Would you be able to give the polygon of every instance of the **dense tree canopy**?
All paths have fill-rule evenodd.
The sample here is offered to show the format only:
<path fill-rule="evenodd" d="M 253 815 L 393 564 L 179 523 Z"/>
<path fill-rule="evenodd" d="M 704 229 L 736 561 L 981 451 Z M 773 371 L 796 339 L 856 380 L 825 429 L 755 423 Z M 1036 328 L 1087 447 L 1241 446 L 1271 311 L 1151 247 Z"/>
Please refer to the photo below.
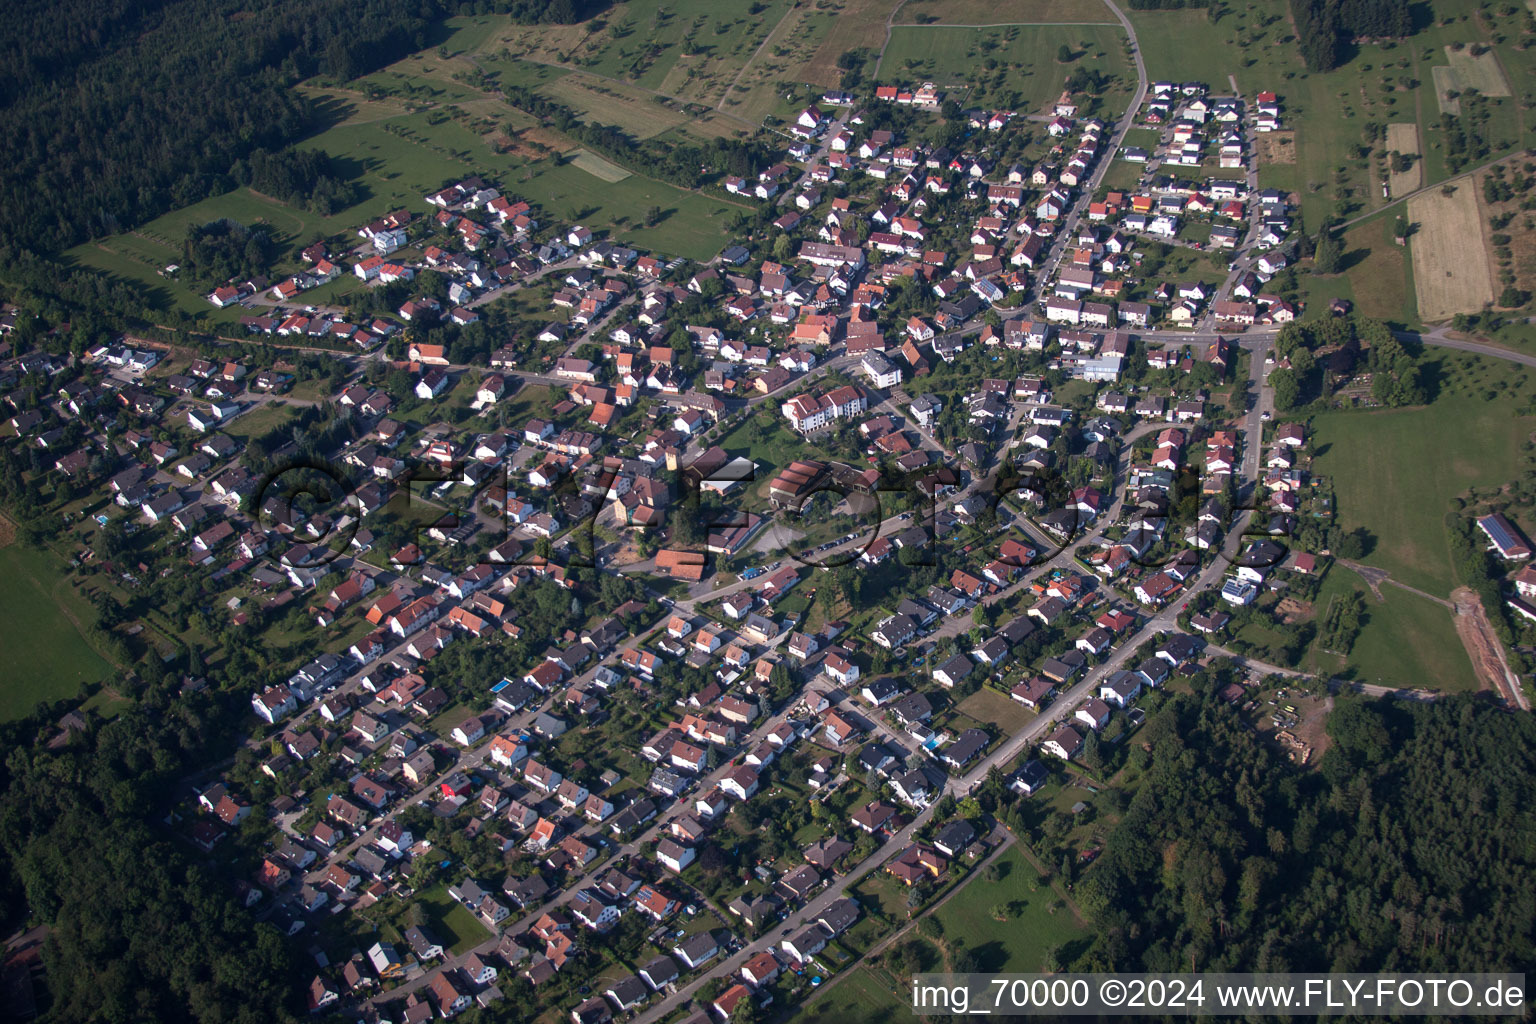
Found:
<path fill-rule="evenodd" d="M 232 279 L 241 279 L 266 274 L 276 254 L 276 249 L 266 228 L 259 226 L 249 228 L 228 219 L 190 227 L 183 245 L 182 267 L 188 277 L 209 285 L 216 285 Z"/>
<path fill-rule="evenodd" d="M 1298 770 L 1243 723 L 1236 711 L 1214 698 L 1180 696 L 1147 721 L 1147 776 L 1078 895 L 1103 929 L 1085 959 L 1100 968 L 1163 970 L 1306 971 L 1522 970 L 1536 955 L 1536 719 L 1499 711 L 1474 697 L 1449 698 L 1433 704 L 1342 698 L 1329 719 L 1330 747 L 1316 772 Z"/>
<path fill-rule="evenodd" d="M 486 3 L 434 0 L 405 4 L 384 0 L 171 0 L 125 5 L 93 0 L 25 1 L 6 10 L 10 58 L 0 70 L 0 133 L 7 141 L 7 159 L 0 163 L 0 236 L 38 251 L 53 252 L 87 238 L 132 228 L 156 216 L 234 187 L 236 165 L 258 150 L 276 152 L 314 127 L 310 105 L 291 85 L 317 73 L 340 81 L 357 77 L 429 45 L 437 21 L 460 10 L 505 10 L 521 21 L 575 20 L 600 4 L 567 0 L 503 0 Z"/>
<path fill-rule="evenodd" d="M 1291 0 L 1291 10 L 1297 29 L 1302 58 L 1310 71 L 1326 71 L 1338 67 L 1348 59 L 1354 39 L 1408 36 L 1414 31 L 1408 0 Z"/>
<path fill-rule="evenodd" d="M 326 215 L 354 204 L 362 198 L 358 185 L 348 180 L 334 168 L 332 159 L 323 151 L 294 149 L 272 154 L 257 149 L 247 161 L 236 162 L 231 174 L 237 181 L 273 198 Z"/>
<path fill-rule="evenodd" d="M 78 735 L 59 751 L 33 744 L 32 736 L 46 735 L 48 714 L 6 725 L 0 737 L 8 753 L 0 779 L 0 919 L 9 931 L 30 919 L 51 925 L 44 951 L 52 1020 L 113 1022 L 148 1020 L 266 1024 L 291 1019 L 285 1008 L 300 984 L 292 948 L 274 930 L 235 906 L 231 877 L 194 862 L 191 849 L 154 824 L 166 815 L 176 776 L 207 755 L 206 742 L 229 743 L 224 713 L 206 693 L 178 698 L 173 687 L 155 687 L 116 719 Z"/>

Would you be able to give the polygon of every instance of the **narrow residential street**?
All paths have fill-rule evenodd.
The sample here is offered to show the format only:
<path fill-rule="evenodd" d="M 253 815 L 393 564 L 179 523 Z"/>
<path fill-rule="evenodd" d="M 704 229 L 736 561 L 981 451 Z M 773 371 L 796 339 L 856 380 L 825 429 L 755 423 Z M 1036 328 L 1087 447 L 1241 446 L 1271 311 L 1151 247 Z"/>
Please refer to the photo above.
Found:
<path fill-rule="evenodd" d="M 1110 655 L 964 775 L 947 781 L 946 791 L 959 797 L 969 794 L 994 769 L 1010 765 L 1097 690 L 1100 683 L 1124 667 L 1135 651 L 1147 640 L 1161 633 L 1177 632 L 1177 615 L 1189 596 L 1220 584 L 1230 562 L 1240 551 L 1251 512 L 1242 511 L 1233 520 L 1218 557 L 1211 560 L 1177 602 L 1163 606 L 1120 642 Z M 839 877 L 794 914 L 792 920 L 755 941 L 650 1006 L 636 1018 L 636 1024 L 655 1024 L 683 1005 L 708 981 L 734 975 L 747 960 L 816 918 L 851 887 L 905 847 L 932 816 L 936 803 L 929 804 L 864 860 Z M 1240 473 L 1245 488 L 1251 490 L 1258 477 L 1264 417 L 1272 411 L 1272 394 L 1265 386 L 1265 357 L 1273 342 L 1270 332 L 1255 332 L 1242 346 L 1250 352 L 1248 388 L 1256 396 L 1245 418 L 1245 453 Z M 1116 468 L 1114 504 L 1097 520 L 1098 524 L 1008 589 L 1014 592 L 1057 567 L 1072 565 L 1072 554 L 1117 518 L 1124 499 L 1124 481 L 1132 441 L 1162 424 L 1142 424 L 1122 440 L 1122 452 Z M 1146 76 L 1130 22 L 1110 0 L 1105 0 L 1129 32 L 1141 82 L 1135 101 L 1120 127 L 1100 169 L 1107 167 L 1146 90 Z M 1170 332 L 1170 339 L 1194 344 L 1206 339 Z M 975 480 L 952 498 L 958 501 L 978 487 Z M 1073 207 L 1073 222 L 1083 212 L 1084 202 Z M 1223 287 L 1228 287 L 1240 271 L 1234 268 Z M 1052 269 L 1062 253 L 1052 252 Z M 939 633 L 952 628 L 947 623 Z"/>

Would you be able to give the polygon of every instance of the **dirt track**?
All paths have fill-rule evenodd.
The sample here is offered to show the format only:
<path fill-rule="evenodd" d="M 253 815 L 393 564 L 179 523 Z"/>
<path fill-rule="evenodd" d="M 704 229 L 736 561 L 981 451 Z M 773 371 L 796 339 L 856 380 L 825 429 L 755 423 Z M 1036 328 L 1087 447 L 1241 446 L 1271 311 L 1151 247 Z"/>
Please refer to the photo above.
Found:
<path fill-rule="evenodd" d="M 1509 669 L 1502 646 L 1492 629 L 1478 595 L 1463 586 L 1453 591 L 1452 596 L 1456 611 L 1455 626 L 1480 680 L 1498 692 L 1512 705 L 1530 711 L 1530 705 L 1517 679 Z"/>

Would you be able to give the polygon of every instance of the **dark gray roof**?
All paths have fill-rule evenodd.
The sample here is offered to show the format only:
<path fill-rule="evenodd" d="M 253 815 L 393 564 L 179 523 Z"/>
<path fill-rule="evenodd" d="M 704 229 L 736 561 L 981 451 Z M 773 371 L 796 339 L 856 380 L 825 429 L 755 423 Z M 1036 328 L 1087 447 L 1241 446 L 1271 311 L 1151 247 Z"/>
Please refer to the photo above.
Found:
<path fill-rule="evenodd" d="M 1039 787 L 1046 779 L 1048 772 L 1044 763 L 1038 760 L 1030 760 L 1018 768 L 1013 774 L 1014 778 L 1023 782 L 1031 788 Z"/>
<path fill-rule="evenodd" d="M 966 729 L 953 744 L 943 750 L 941 757 L 946 762 L 957 766 L 966 764 L 980 753 L 986 746 L 989 741 L 987 734 L 980 729 Z"/>
<path fill-rule="evenodd" d="M 914 692 L 906 695 L 895 702 L 891 708 L 892 712 L 899 720 L 909 723 L 924 720 L 930 716 L 932 712 L 931 704 L 923 694 Z"/>
<path fill-rule="evenodd" d="M 1016 644 L 1029 636 L 1036 628 L 1033 622 L 1025 615 L 1019 615 L 998 630 L 998 635 L 1002 637 L 1011 645 Z"/>
<path fill-rule="evenodd" d="M 949 823 L 939 830 L 935 837 L 935 843 L 951 851 L 957 851 L 970 845 L 976 837 L 975 829 L 968 821 L 961 819 Z"/>
<path fill-rule="evenodd" d="M 670 956 L 661 955 L 643 965 L 639 970 L 653 982 L 659 985 L 665 984 L 669 981 L 678 977 L 679 971 L 677 964 Z"/>
<path fill-rule="evenodd" d="M 649 994 L 643 982 L 635 975 L 628 975 L 611 984 L 606 991 L 622 1006 L 630 1006 L 637 1002 L 644 1000 Z"/>
<path fill-rule="evenodd" d="M 859 915 L 858 904 L 852 898 L 844 897 L 830 903 L 818 918 L 818 922 L 835 936 L 845 931 L 857 921 Z"/>
<path fill-rule="evenodd" d="M 969 658 L 962 654 L 956 654 L 941 665 L 935 672 L 942 671 L 953 680 L 963 679 L 971 670 L 973 666 Z"/>
<path fill-rule="evenodd" d="M 717 950 L 719 946 L 710 932 L 705 931 L 686 938 L 676 946 L 677 951 L 688 959 L 695 962 Z"/>

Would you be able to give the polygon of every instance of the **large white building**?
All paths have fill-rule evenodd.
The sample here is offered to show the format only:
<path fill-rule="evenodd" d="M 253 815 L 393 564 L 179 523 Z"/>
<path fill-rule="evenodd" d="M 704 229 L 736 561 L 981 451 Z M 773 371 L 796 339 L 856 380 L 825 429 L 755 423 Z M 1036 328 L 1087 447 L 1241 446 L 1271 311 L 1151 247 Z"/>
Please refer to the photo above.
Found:
<path fill-rule="evenodd" d="M 858 415 L 867 409 L 867 399 L 861 390 L 848 384 L 818 395 L 802 394 L 782 404 L 781 411 L 795 430 L 803 433 L 822 428 L 838 420 Z"/>
<path fill-rule="evenodd" d="M 878 352 L 870 351 L 863 356 L 861 363 L 862 370 L 869 378 L 873 386 L 882 388 L 898 386 L 902 380 L 902 372 L 899 366 Z"/>

